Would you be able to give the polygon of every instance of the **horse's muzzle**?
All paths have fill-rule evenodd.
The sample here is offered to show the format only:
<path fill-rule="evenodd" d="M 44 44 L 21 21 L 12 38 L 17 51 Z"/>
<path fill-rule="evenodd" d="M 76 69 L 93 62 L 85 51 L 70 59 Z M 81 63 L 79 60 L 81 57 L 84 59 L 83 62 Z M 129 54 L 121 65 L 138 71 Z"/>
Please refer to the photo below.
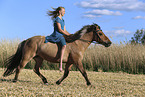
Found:
<path fill-rule="evenodd" d="M 107 47 L 108 47 L 113 43 L 109 42 L 104 42 L 104 46 Z"/>

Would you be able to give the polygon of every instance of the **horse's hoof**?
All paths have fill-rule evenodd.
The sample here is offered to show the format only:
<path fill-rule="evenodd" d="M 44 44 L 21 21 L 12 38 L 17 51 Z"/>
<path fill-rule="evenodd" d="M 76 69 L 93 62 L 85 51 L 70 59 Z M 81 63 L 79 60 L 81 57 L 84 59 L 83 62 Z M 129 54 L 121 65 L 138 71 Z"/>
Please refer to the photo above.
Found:
<path fill-rule="evenodd" d="M 58 85 L 60 84 L 59 80 L 55 83 Z"/>
<path fill-rule="evenodd" d="M 90 84 L 92 83 L 87 83 L 88 86 L 92 85 Z"/>
<path fill-rule="evenodd" d="M 44 85 L 48 85 L 48 83 L 44 83 Z"/>
<path fill-rule="evenodd" d="M 13 83 L 16 83 L 17 81 L 18 80 L 13 80 Z"/>

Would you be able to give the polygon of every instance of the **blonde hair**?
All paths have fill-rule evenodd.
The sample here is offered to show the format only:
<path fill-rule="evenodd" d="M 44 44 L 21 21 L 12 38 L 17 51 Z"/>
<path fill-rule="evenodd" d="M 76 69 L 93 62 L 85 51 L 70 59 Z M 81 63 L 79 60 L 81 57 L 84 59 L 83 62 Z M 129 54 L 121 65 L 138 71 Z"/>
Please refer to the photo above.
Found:
<path fill-rule="evenodd" d="M 62 8 L 65 9 L 64 7 L 60 7 L 56 8 L 51 8 L 55 11 L 49 11 L 46 13 L 50 16 L 53 16 L 51 18 L 53 19 L 60 15 L 59 12 Z"/>

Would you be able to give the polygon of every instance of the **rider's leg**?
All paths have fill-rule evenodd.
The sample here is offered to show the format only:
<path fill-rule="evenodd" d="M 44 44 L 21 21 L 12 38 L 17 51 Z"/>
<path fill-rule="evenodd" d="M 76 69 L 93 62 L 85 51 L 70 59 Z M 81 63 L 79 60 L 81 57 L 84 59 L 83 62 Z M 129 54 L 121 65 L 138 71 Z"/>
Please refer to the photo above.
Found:
<path fill-rule="evenodd" d="M 63 69 L 62 68 L 62 64 L 64 53 L 64 52 L 66 48 L 66 42 L 64 38 L 65 37 L 62 37 L 60 42 L 62 47 L 61 50 L 60 63 L 59 70 L 62 71 Z"/>
<path fill-rule="evenodd" d="M 67 45 L 64 45 L 61 50 L 61 52 L 60 63 L 59 70 L 62 71 L 63 70 L 62 67 L 62 62 L 64 54 L 64 53 L 66 46 Z"/>

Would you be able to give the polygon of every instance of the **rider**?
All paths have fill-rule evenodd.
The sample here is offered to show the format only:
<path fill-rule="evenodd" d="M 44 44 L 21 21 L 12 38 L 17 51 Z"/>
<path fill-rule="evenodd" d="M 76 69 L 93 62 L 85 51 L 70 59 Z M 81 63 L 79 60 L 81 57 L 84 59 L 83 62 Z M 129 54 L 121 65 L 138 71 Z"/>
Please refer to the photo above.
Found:
<path fill-rule="evenodd" d="M 52 19 L 54 23 L 54 31 L 49 37 L 49 41 L 53 42 L 54 43 L 60 43 L 62 47 L 61 50 L 60 62 L 59 69 L 60 71 L 64 70 L 62 68 L 62 61 L 64 53 L 66 46 L 66 42 L 64 37 L 62 36 L 65 35 L 69 36 L 70 34 L 66 31 L 64 19 L 62 17 L 64 16 L 65 12 L 65 8 L 63 7 L 57 7 L 59 8 L 54 8 L 53 7 L 54 11 L 49 11 L 48 14 L 50 16 L 52 16 Z"/>

